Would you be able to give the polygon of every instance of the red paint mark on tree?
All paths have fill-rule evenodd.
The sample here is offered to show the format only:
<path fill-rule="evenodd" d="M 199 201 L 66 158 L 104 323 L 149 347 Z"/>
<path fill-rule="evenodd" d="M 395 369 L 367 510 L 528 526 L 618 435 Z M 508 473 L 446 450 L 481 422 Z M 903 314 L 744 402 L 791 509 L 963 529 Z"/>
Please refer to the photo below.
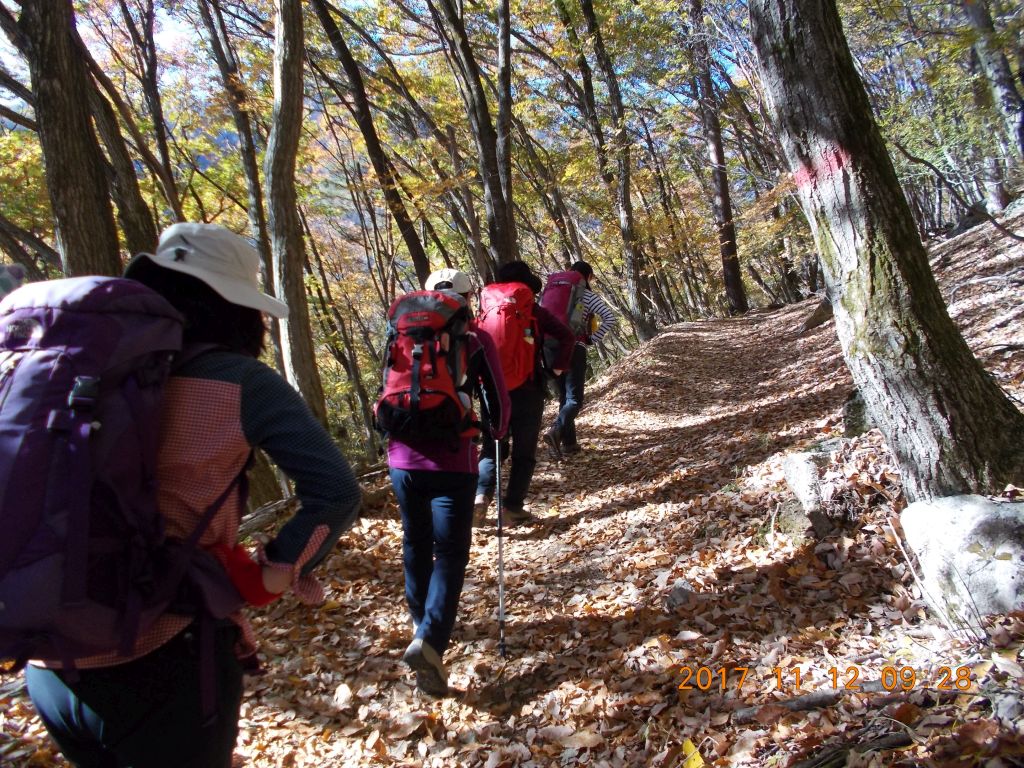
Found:
<path fill-rule="evenodd" d="M 806 162 L 793 174 L 794 180 L 798 188 L 808 185 L 814 185 L 832 176 L 850 164 L 850 155 L 841 147 L 836 146 L 827 148 L 821 152 L 818 158 L 811 162 Z"/>

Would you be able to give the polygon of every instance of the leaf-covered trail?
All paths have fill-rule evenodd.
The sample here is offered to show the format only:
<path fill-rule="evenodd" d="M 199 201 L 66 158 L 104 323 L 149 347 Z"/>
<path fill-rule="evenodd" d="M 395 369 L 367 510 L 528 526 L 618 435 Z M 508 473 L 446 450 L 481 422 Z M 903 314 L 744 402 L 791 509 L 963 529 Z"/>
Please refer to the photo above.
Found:
<path fill-rule="evenodd" d="M 900 503 L 898 482 L 875 433 L 849 444 L 834 461 L 835 504 L 859 515 L 860 524 L 818 545 L 772 531 L 772 516 L 789 497 L 780 478 L 782 452 L 838 432 L 849 383 L 830 324 L 800 338 L 794 332 L 814 304 L 809 303 L 739 319 L 677 325 L 614 367 L 592 387 L 579 426 L 584 452 L 557 464 L 541 456 L 530 505 L 539 523 L 506 533 L 507 661 L 497 656 L 496 529 L 476 530 L 459 625 L 448 659 L 456 696 L 439 704 L 419 698 L 399 660 L 410 634 L 402 600 L 400 525 L 390 504 L 349 534 L 332 562 L 335 613 L 321 612 L 320 627 L 281 628 L 279 651 L 304 655 L 272 659 L 267 698 L 250 698 L 250 730 L 240 751 L 260 763 L 484 765 L 680 765 L 686 738 L 719 765 L 761 765 L 798 753 L 835 734 L 862 732 L 861 741 L 895 730 L 874 725 L 881 707 L 866 694 L 845 696 L 839 689 L 856 674 L 878 686 L 883 666 L 909 664 L 922 678 L 908 693 L 921 696 L 942 665 L 957 668 L 964 659 L 944 634 L 920 623 L 924 612 L 886 522 Z M 817 692 L 834 706 L 789 714 L 777 704 Z M 266 718 L 290 706 L 295 715 L 266 729 Z"/>
<path fill-rule="evenodd" d="M 377 509 L 344 539 L 331 563 L 334 603 L 313 623 L 281 617 L 265 693 L 247 699 L 248 729 L 239 749 L 257 764 L 359 764 L 498 765 L 533 764 L 680 765 L 680 747 L 687 738 L 722 765 L 762 765 L 841 732 L 856 732 L 878 717 L 868 696 L 843 697 L 836 707 L 783 717 L 771 709 L 750 708 L 816 691 L 835 696 L 828 669 L 835 667 L 841 687 L 853 670 L 878 681 L 882 667 L 897 660 L 920 671 L 923 683 L 939 665 L 960 666 L 949 639 L 921 622 L 923 611 L 886 521 L 900 505 L 898 482 L 875 432 L 849 445 L 832 465 L 837 504 L 859 515 L 860 525 L 817 546 L 771 532 L 771 516 L 789 496 L 780 478 L 781 452 L 837 433 L 850 382 L 830 323 L 800 338 L 794 333 L 814 301 L 768 313 L 673 327 L 617 365 L 592 386 L 579 425 L 584 452 L 557 464 L 542 453 L 530 504 L 539 524 L 509 531 L 505 541 L 508 660 L 497 656 L 496 529 L 476 530 L 458 628 L 447 658 L 457 696 L 438 704 L 418 697 L 399 659 L 409 639 L 400 565 L 400 525 L 392 503 Z M 716 678 L 709 690 L 678 690 L 683 667 L 706 667 Z M 977 328 L 1000 307 L 991 302 L 974 321 Z M 970 276 L 981 273 L 978 259 L 965 260 Z M 739 689 L 739 667 L 750 670 Z M 804 689 L 794 689 L 797 669 Z"/>
<path fill-rule="evenodd" d="M 286 600 L 257 617 L 268 673 L 247 683 L 237 763 L 255 766 L 460 765 L 683 765 L 687 738 L 711 765 L 783 765 L 823 744 L 915 738 L 913 749 L 880 757 L 879 766 L 967 755 L 1017 755 L 1019 734 L 977 704 L 979 697 L 934 692 L 943 667 L 971 666 L 973 676 L 1019 699 L 1021 682 L 1012 656 L 1022 632 L 1020 618 L 1001 621 L 990 632 L 997 651 L 980 654 L 929 622 L 889 524 L 903 504 L 897 477 L 876 432 L 848 442 L 833 455 L 826 478 L 833 508 L 856 516 L 856 522 L 821 542 L 782 532 L 775 516 L 791 502 L 780 469 L 783 452 L 842 432 L 841 406 L 851 386 L 830 323 L 800 337 L 795 332 L 814 300 L 775 311 L 671 327 L 592 383 L 578 425 L 584 452 L 557 464 L 541 453 L 530 505 L 538 524 L 505 532 L 508 659 L 497 655 L 497 540 L 494 526 L 476 529 L 458 626 L 447 658 L 455 695 L 439 703 L 418 696 L 400 659 L 411 634 L 403 599 L 400 523 L 391 496 L 384 496 L 342 540 L 324 568 L 330 601 L 314 612 Z M 1022 397 L 1022 353 L 999 347 L 1022 337 L 1014 290 L 976 284 L 955 295 L 969 339 L 1009 390 Z M 24 701 L 9 682 L 0 693 L 0 763 L 16 765 L 59 765 Z M 1022 249 L 985 244 L 990 260 L 950 248 L 945 275 L 957 286 L 992 269 L 1000 275 L 1024 267 Z M 882 690 L 882 669 L 901 665 L 915 672 L 908 690 Z M 861 692 L 842 690 L 855 674 L 869 685 Z"/>
<path fill-rule="evenodd" d="M 592 404 L 578 421 L 584 452 L 561 463 L 541 461 L 531 503 L 538 524 L 506 532 L 507 661 L 497 655 L 496 528 L 477 529 L 455 644 L 447 657 L 458 696 L 439 704 L 419 699 L 398 659 L 410 636 L 402 599 L 400 524 L 390 506 L 348 535 L 331 562 L 334 589 L 330 608 L 320 614 L 319 627 L 280 625 L 279 652 L 305 649 L 304 658 L 272 657 L 269 685 L 286 673 L 299 694 L 295 718 L 278 725 L 296 743 L 296 725 L 314 738 L 293 753 L 296 760 L 356 762 L 374 754 L 383 761 L 439 756 L 443 765 L 568 760 L 644 765 L 688 734 L 697 741 L 714 733 L 731 709 L 767 692 L 771 668 L 754 669 L 806 629 L 833 626 L 840 604 L 815 598 L 783 609 L 781 580 L 767 578 L 771 569 L 794 567 L 812 573 L 814 556 L 780 544 L 772 553 L 752 541 L 768 521 L 762 495 L 778 479 L 749 469 L 790 446 L 831 431 L 849 385 L 828 328 L 799 340 L 792 333 L 807 305 L 747 318 L 677 326 L 619 364 L 591 389 Z M 676 664 L 690 662 L 720 673 L 731 665 L 750 666 L 749 680 L 736 692 L 734 676 L 726 671 L 726 690 L 679 696 Z M 668 610 L 665 599 L 679 578 L 687 579 L 696 594 L 691 606 Z M 240 750 L 255 758 L 264 748 L 280 757 L 280 747 L 262 730 Z M 711 746 L 706 754 L 727 750 L 724 743 Z M 290 708 L 272 699 L 260 703 Z"/>

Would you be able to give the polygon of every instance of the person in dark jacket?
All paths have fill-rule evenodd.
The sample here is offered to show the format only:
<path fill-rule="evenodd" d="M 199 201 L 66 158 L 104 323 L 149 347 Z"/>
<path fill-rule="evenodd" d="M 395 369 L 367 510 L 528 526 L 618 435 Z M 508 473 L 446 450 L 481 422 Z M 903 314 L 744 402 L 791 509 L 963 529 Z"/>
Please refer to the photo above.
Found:
<path fill-rule="evenodd" d="M 401 510 L 403 529 L 403 557 L 406 601 L 415 633 L 402 659 L 415 673 L 418 690 L 430 696 L 442 697 L 448 694 L 447 671 L 442 660 L 455 626 L 472 539 L 473 495 L 477 484 L 478 454 L 473 438 L 461 435 L 454 446 L 449 440 L 388 436 L 388 458 L 390 477 Z M 471 328 L 468 337 L 469 362 L 467 368 L 473 380 L 471 389 L 481 402 L 481 420 L 492 434 L 503 435 L 508 427 L 509 401 L 495 344 L 488 334 Z M 473 287 L 466 273 L 448 267 L 431 273 L 424 289 L 451 291 L 468 300 Z"/>
<path fill-rule="evenodd" d="M 532 521 L 532 516 L 525 508 L 525 503 L 536 465 L 536 454 L 542 425 L 545 394 L 544 374 L 541 358 L 545 337 L 553 337 L 559 342 L 552 366 L 554 375 L 559 376 L 569 367 L 575 340 L 570 328 L 535 301 L 532 312 L 540 335 L 534 342 L 535 354 L 533 373 L 523 384 L 510 391 L 511 410 L 508 437 L 501 442 L 501 462 L 510 458 L 510 469 L 502 497 L 503 511 L 510 524 L 525 524 Z M 475 503 L 475 517 L 478 524 L 485 522 L 487 508 L 494 496 L 496 483 L 496 458 L 497 448 L 493 439 L 484 441 L 481 450 L 480 470 Z M 502 265 L 497 271 L 495 283 L 523 283 L 537 295 L 542 290 L 542 282 L 524 261 L 514 261 Z"/>
<path fill-rule="evenodd" d="M 265 605 L 290 590 L 304 603 L 321 602 L 324 592 L 310 571 L 322 561 L 357 516 L 362 494 L 348 463 L 299 395 L 280 375 L 258 360 L 266 336 L 263 313 L 285 318 L 288 306 L 258 290 L 259 254 L 245 239 L 218 225 L 180 222 L 163 231 L 155 254 L 139 254 L 124 273 L 159 292 L 185 317 L 184 344 L 215 347 L 187 359 L 170 377 L 165 394 L 156 472 L 159 506 L 169 537 L 187 539 L 204 514 L 247 467 L 253 447 L 263 449 L 294 483 L 299 509 L 254 557 L 239 544 L 239 521 L 247 506 L 243 483 L 221 504 L 198 543 L 218 560 L 248 605 Z M 36 660 L 25 670 L 29 694 L 47 729 L 65 755 L 74 765 L 149 768 L 231 768 L 244 678 L 241 659 L 255 656 L 255 636 L 242 611 L 219 623 L 207 635 L 194 617 L 168 612 L 140 635 L 132 653 L 113 652 L 75 660 L 75 672 L 63 671 L 65 659 Z M 200 704 L 203 679 L 210 668 L 217 710 L 207 719 Z"/>

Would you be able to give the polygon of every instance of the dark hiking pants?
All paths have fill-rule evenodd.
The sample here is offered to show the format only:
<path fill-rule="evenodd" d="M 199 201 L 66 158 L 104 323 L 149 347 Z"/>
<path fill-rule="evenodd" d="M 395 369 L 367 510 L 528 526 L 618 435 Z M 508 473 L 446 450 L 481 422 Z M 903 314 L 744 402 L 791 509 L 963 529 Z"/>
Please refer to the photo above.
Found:
<path fill-rule="evenodd" d="M 420 470 L 406 470 L 391 468 L 390 477 L 400 506 L 403 525 L 403 555 L 406 599 L 412 619 L 418 626 L 416 637 L 423 639 L 441 656 L 448 646 L 455 623 L 470 550 L 474 494 L 477 478 L 473 473 Z"/>
<path fill-rule="evenodd" d="M 509 510 L 522 511 L 536 465 L 536 454 L 542 422 L 544 403 L 544 390 L 531 381 L 510 392 L 511 409 L 508 437 L 501 441 L 501 461 L 511 458 L 509 474 L 503 478 L 503 503 Z M 494 439 L 486 439 L 481 447 L 477 493 L 493 497 L 495 489 L 496 475 L 495 459 L 496 448 Z"/>
<path fill-rule="evenodd" d="M 234 625 L 221 625 L 214 632 L 214 666 L 217 712 L 209 725 L 204 721 L 201 704 L 199 631 L 190 626 L 158 649 L 136 660 L 110 667 L 78 670 L 77 679 L 58 670 L 28 666 L 25 673 L 29 694 L 44 724 L 68 760 L 82 768 L 230 768 L 237 734 L 243 672 L 234 652 L 240 630 Z"/>
<path fill-rule="evenodd" d="M 561 430 L 561 439 L 562 445 L 570 448 L 577 445 L 577 438 L 575 424 L 576 418 L 584 404 L 584 387 L 587 365 L 587 348 L 582 344 L 577 343 L 574 348 L 572 356 L 570 369 L 557 379 L 560 398 L 560 410 L 555 423 Z"/>

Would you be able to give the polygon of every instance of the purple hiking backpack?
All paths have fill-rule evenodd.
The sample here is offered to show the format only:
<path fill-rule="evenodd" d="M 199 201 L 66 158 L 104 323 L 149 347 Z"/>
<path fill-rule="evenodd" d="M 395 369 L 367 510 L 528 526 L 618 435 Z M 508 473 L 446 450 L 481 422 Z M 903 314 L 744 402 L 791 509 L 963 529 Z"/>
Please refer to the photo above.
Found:
<path fill-rule="evenodd" d="M 164 298 L 137 281 L 119 278 L 83 277 L 28 284 L 0 301 L 0 658 L 17 666 L 33 658 L 59 660 L 72 667 L 72 659 L 103 652 L 131 653 L 139 633 L 166 612 L 225 616 L 243 604 L 217 560 L 197 547 L 198 540 L 216 511 L 232 492 L 245 493 L 244 471 L 205 512 L 193 535 L 185 542 L 168 539 L 157 507 L 156 465 L 162 398 L 172 365 L 196 354 L 182 353 L 182 318 Z"/>

